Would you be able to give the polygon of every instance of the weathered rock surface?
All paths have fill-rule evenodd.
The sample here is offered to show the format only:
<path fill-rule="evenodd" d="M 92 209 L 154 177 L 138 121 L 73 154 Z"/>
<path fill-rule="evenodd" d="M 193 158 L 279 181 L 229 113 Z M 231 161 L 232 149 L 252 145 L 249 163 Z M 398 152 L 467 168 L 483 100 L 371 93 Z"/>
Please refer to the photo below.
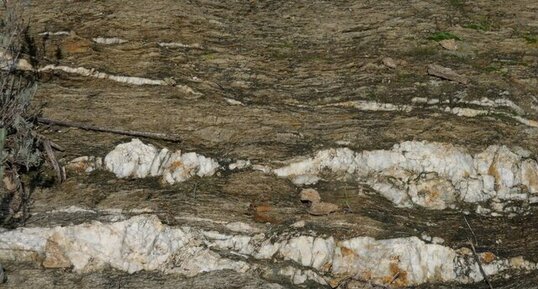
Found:
<path fill-rule="evenodd" d="M 182 182 L 195 175 L 201 177 L 213 175 L 220 167 L 218 163 L 214 160 L 195 153 L 181 153 L 181 151 L 171 152 L 166 148 L 159 150 L 153 146 L 144 144 L 139 139 L 133 139 L 131 142 L 119 145 L 104 158 L 104 164 L 106 168 L 120 178 L 142 178 L 152 176 L 162 176 L 163 180 L 171 184 L 177 182 Z"/>
<path fill-rule="evenodd" d="M 326 169 L 344 176 L 352 176 L 366 182 L 382 195 L 397 205 L 407 207 L 415 205 L 433 209 L 455 208 L 460 201 L 471 203 L 483 202 L 493 199 L 504 201 L 511 200 L 526 201 L 532 203 L 538 202 L 538 165 L 535 159 L 531 159 L 528 151 L 518 149 L 512 150 L 505 146 L 490 146 L 482 152 L 473 155 L 461 148 L 448 144 L 410 141 L 396 145 L 390 150 L 379 150 L 356 153 L 346 148 L 324 150 L 317 153 L 315 157 L 301 161 L 273 170 L 278 176 L 295 178 L 302 175 L 320 176 Z"/>
<path fill-rule="evenodd" d="M 419 284 L 418 288 L 488 288 L 469 248 L 470 238 L 490 279 L 494 288 L 536 288 L 538 273 L 531 265 L 538 262 L 535 170 L 538 151 L 538 83 L 536 77 L 536 4 L 523 0 L 506 3 L 491 1 L 335 1 L 290 2 L 276 1 L 191 1 L 177 0 L 141 1 L 41 1 L 31 1 L 29 43 L 22 58 L 32 65 L 17 73 L 34 74 L 40 81 L 35 99 L 45 117 L 126 130 L 159 132 L 181 136 L 181 144 L 144 140 L 136 145 L 124 136 L 43 125 L 41 133 L 66 149 L 57 155 L 61 163 L 86 155 L 68 164 L 72 173 L 63 184 L 55 184 L 46 167 L 28 187 L 32 193 L 31 214 L 23 228 L 0 230 L 2 237 L 12 236 L 7 245 L 31 250 L 0 250 L 8 278 L 5 288 L 309 288 L 385 288 Z M 313 216 L 298 196 L 304 187 L 316 189 L 322 202 L 339 206 L 334 213 Z M 119 178 L 108 171 L 104 157 L 119 143 L 126 148 L 115 156 L 114 171 L 127 177 Z M 452 81 L 427 75 L 429 64 L 450 68 Z M 455 50 L 444 49 L 439 43 L 446 37 L 460 39 Z M 108 244 L 107 240 L 119 240 L 119 236 L 129 236 L 127 244 Z M 174 233 L 193 241 L 179 247 Z M 172 156 L 184 166 L 163 160 Z M 146 240 L 160 239 L 158 249 Z M 455 256 L 456 262 L 438 260 Z M 162 222 L 145 215 L 158 215 Z"/>
<path fill-rule="evenodd" d="M 32 261 L 40 260 L 45 268 L 66 268 L 71 266 L 77 272 L 90 272 L 103 269 L 107 266 L 130 273 L 156 270 L 172 274 L 179 274 L 191 277 L 206 272 L 229 269 L 240 273 L 248 271 L 263 269 L 265 265 L 249 264 L 242 260 L 230 259 L 219 255 L 220 250 L 227 250 L 238 255 L 258 259 L 289 260 L 296 264 L 282 269 L 279 274 L 286 276 L 295 284 L 301 284 L 309 280 L 323 285 L 350 277 L 376 284 L 401 286 L 418 285 L 428 282 L 432 283 L 447 282 L 472 283 L 480 281 L 484 278 L 472 256 L 437 244 L 427 244 L 416 237 L 379 240 L 369 237 L 358 237 L 347 240 L 336 240 L 332 237 L 316 237 L 297 233 L 280 235 L 274 240 L 261 233 L 228 234 L 191 227 L 172 227 L 162 224 L 156 216 L 137 216 L 127 220 L 108 224 L 97 222 L 66 227 L 21 229 L 0 233 L 0 259 Z M 521 259 L 505 260 L 492 257 L 482 262 L 487 275 L 493 275 L 509 269 L 526 271 L 538 269 L 537 264 Z M 298 268 L 311 268 L 306 271 Z"/>

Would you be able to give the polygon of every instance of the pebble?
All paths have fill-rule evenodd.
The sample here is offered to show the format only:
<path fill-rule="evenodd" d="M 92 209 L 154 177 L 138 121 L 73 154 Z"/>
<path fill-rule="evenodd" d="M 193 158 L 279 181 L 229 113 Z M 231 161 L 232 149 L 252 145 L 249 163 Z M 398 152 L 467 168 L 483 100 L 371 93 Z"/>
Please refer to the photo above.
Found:
<path fill-rule="evenodd" d="M 458 46 L 455 39 L 447 39 L 439 41 L 439 44 L 445 49 L 450 50 L 452 51 L 457 50 Z"/>

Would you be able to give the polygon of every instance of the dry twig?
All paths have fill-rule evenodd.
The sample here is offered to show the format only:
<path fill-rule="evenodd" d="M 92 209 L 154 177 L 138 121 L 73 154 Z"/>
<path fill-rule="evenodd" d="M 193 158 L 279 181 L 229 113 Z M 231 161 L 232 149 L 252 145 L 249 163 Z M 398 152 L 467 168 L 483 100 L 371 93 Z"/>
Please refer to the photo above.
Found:
<path fill-rule="evenodd" d="M 478 241 L 475 233 L 467 219 L 465 215 L 463 216 L 466 224 L 470 231 L 473 236 L 474 241 L 477 247 L 478 245 Z"/>
<path fill-rule="evenodd" d="M 488 277 L 483 268 L 482 264 L 478 255 L 476 251 L 475 245 L 473 243 L 470 238 L 468 238 L 468 242 L 471 247 L 475 261 L 476 262 L 483 277 L 485 281 L 488 285 L 490 289 L 494 289 Z M 470 231 L 474 238 L 475 242 L 475 244 L 478 244 L 477 238 L 475 234 L 466 217 L 464 216 L 463 216 L 466 223 Z"/>
<path fill-rule="evenodd" d="M 470 239 L 468 239 L 468 241 L 471 247 L 475 261 L 477 262 L 479 269 L 485 281 L 488 285 L 490 289 L 494 289 L 488 277 L 483 268 L 482 264 L 478 255 L 476 251 L 475 247 Z"/>
<path fill-rule="evenodd" d="M 45 124 L 62 126 L 69 127 L 73 127 L 85 130 L 89 130 L 94 131 L 111 133 L 132 136 L 141 137 L 164 140 L 174 142 L 180 142 L 181 140 L 179 136 L 170 135 L 162 133 L 147 132 L 141 131 L 126 130 L 118 129 L 114 129 L 102 127 L 86 124 L 67 121 L 63 121 L 46 118 L 38 118 L 38 122 Z"/>

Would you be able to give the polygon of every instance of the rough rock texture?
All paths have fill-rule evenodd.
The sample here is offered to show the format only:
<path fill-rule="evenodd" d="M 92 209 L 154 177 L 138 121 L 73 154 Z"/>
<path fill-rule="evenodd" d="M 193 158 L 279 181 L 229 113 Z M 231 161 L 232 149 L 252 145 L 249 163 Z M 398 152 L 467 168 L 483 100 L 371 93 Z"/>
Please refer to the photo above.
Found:
<path fill-rule="evenodd" d="M 398 206 L 411 206 L 416 205 L 433 209 L 443 209 L 456 206 L 459 201 L 473 203 L 486 201 L 491 199 L 506 200 L 519 200 L 534 203 L 538 202 L 538 165 L 536 160 L 530 158 L 530 152 L 519 149 L 512 150 L 505 146 L 490 146 L 482 152 L 473 155 L 459 147 L 449 144 L 410 141 L 396 145 L 390 150 L 365 151 L 357 153 L 345 148 L 324 150 L 317 153 L 315 157 L 292 163 L 287 166 L 273 170 L 278 176 L 295 178 L 302 175 L 318 176 L 325 170 L 356 177 L 361 181 L 367 182 L 375 190 Z"/>
<path fill-rule="evenodd" d="M 150 176 L 162 176 L 164 181 L 171 184 L 177 182 L 182 182 L 195 175 L 201 177 L 213 175 L 220 167 L 218 163 L 214 160 L 192 152 L 182 154 L 181 151 L 171 152 L 166 148 L 159 150 L 151 145 L 147 145 L 135 138 L 131 142 L 118 145 L 118 146 L 104 157 L 104 164 L 106 168 L 120 178 L 142 178 Z"/>
<path fill-rule="evenodd" d="M 181 136 L 181 143 L 144 139 L 118 156 L 115 169 L 124 174 L 147 174 L 148 178 L 119 177 L 104 168 L 104 157 L 119 144 L 131 143 L 131 137 L 56 126 L 40 126 L 40 133 L 66 149 L 56 154 L 60 163 L 69 165 L 67 181 L 58 184 L 47 166 L 29 176 L 30 216 L 21 229 L 1 228 L 1 234 L 19 234 L 49 255 L 21 250 L 0 250 L 8 279 L 2 287 L 38 289 L 47 288 L 394 288 L 429 279 L 417 288 L 490 288 L 475 265 L 470 239 L 487 273 L 493 288 L 537 288 L 538 271 L 523 267 L 538 262 L 538 238 L 535 169 L 538 154 L 537 1 L 453 1 L 437 0 L 323 1 L 135 0 L 30 1 L 28 43 L 22 57 L 31 65 L 24 74 L 34 73 L 39 82 L 35 100 L 46 118 L 117 129 L 154 132 Z M 128 245 L 141 252 L 110 252 L 108 247 L 123 248 L 116 244 L 77 247 L 80 255 L 95 257 L 98 269 L 94 270 L 90 261 L 81 271 L 63 267 L 77 258 L 61 252 L 70 244 L 50 240 L 52 233 L 79 246 L 86 231 L 125 236 L 126 226 L 146 214 L 157 215 L 161 221 L 145 221 L 151 236 L 165 236 L 167 230 L 191 236 L 195 243 L 177 249 L 204 248 L 189 264 L 172 260 L 156 262 L 149 254 L 151 246 L 130 236 Z M 322 201 L 340 208 L 328 215 L 311 215 L 298 196 L 304 187 L 316 189 Z M 190 165 L 151 178 L 151 164 L 139 163 L 146 149 L 155 153 L 146 159 L 162 164 L 160 157 L 172 156 Z M 324 151 L 324 170 L 312 165 L 312 172 L 280 177 L 274 172 L 314 156 Z M 427 74 L 429 65 L 439 65 L 465 77 L 466 84 Z M 218 171 L 199 177 L 200 162 L 211 163 L 218 162 Z M 237 264 L 234 268 L 198 273 L 207 265 Z M 155 270 L 130 273 L 122 270 L 151 264 Z M 456 51 L 440 45 L 446 39 L 458 39 Z M 437 257 L 455 254 L 456 262 L 439 263 Z M 430 264 L 441 273 L 434 273 L 418 264 Z M 342 273 L 333 272 L 337 259 Z M 172 267 L 187 273 L 168 272 Z M 174 246 L 160 243 L 166 251 Z M 140 232 L 141 241 L 150 237 Z M 7 245 L 21 244 L 17 239 Z"/>
<path fill-rule="evenodd" d="M 172 227 L 162 224 L 156 216 L 137 216 L 124 221 L 106 224 L 98 222 L 64 227 L 23 229 L 0 233 L 1 259 L 34 261 L 41 260 L 45 268 L 72 268 L 78 272 L 90 272 L 102 269 L 107 266 L 130 273 L 157 270 L 170 274 L 175 273 L 191 277 L 206 272 L 221 270 L 231 270 L 241 273 L 251 270 L 263 269 L 264 265 L 250 265 L 244 261 L 225 258 L 219 254 L 219 250 L 227 250 L 238 255 L 257 259 L 290 260 L 296 265 L 282 268 L 279 274 L 290 278 L 294 284 L 301 284 L 309 280 L 325 285 L 338 283 L 342 278 L 352 277 L 382 285 L 391 284 L 398 286 L 420 285 L 427 282 L 431 283 L 448 282 L 471 283 L 484 279 L 471 256 L 437 244 L 427 244 L 416 237 L 379 240 L 369 237 L 362 237 L 346 240 L 336 241 L 331 237 L 327 238 L 304 235 L 282 235 L 275 242 L 262 233 L 253 235 L 243 234 L 227 234 L 190 227 Z M 538 270 L 537 264 L 521 259 L 505 260 L 482 256 L 486 274 L 493 275 L 509 269 L 520 270 Z M 307 270 L 298 268 L 312 268 Z"/>

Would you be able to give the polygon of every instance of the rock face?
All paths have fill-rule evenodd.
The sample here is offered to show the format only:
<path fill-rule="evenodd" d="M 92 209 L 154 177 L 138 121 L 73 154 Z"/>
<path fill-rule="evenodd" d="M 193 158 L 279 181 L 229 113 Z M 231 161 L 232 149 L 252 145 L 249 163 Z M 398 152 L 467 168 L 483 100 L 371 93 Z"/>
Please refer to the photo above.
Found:
<path fill-rule="evenodd" d="M 112 171 L 118 178 L 142 178 L 150 176 L 162 176 L 164 181 L 171 184 L 184 181 L 195 175 L 201 177 L 213 175 L 220 167 L 218 163 L 214 160 L 195 153 L 186 153 L 182 154 L 181 151 L 171 152 L 166 148 L 159 150 L 151 145 L 147 145 L 134 138 L 131 142 L 119 145 L 104 158 L 104 164 L 107 170 Z"/>
<path fill-rule="evenodd" d="M 1 288 L 55 289 L 72 288 L 281 288 L 377 288 L 415 286 L 425 289 L 487 286 L 473 283 L 484 278 L 467 243 L 470 236 L 484 269 L 495 289 L 536 288 L 538 277 L 534 264 L 538 259 L 537 227 L 538 83 L 536 76 L 536 18 L 538 7 L 533 1 L 440 1 L 315 1 L 307 4 L 290 1 L 253 1 L 113 0 L 59 1 L 32 1 L 22 20 L 30 20 L 23 53 L 16 64 L 8 53 L 0 54 L 0 67 L 40 79 L 34 100 L 46 118 L 91 124 L 95 126 L 181 135 L 181 152 L 162 141 L 128 140 L 121 135 L 44 125 L 40 133 L 65 149 L 57 154 L 60 163 L 85 154 L 68 164 L 68 179 L 55 185 L 47 167 L 31 185 L 30 219 L 20 229 L 0 229 L 0 260 L 10 278 Z M 321 195 L 308 205 L 300 200 L 301 189 L 314 189 Z M 9 0 L 9 4 L 28 2 Z"/>
<path fill-rule="evenodd" d="M 374 283 L 396 286 L 406 286 L 419 285 L 427 282 L 434 283 L 447 282 L 474 283 L 483 279 L 472 256 L 437 244 L 428 244 L 415 237 L 379 240 L 369 237 L 361 237 L 338 241 L 331 237 L 320 237 L 298 234 L 282 235 L 274 241 L 263 233 L 228 234 L 191 227 L 172 227 L 162 224 L 156 216 L 136 216 L 124 221 L 109 223 L 97 222 L 65 227 L 22 229 L 0 233 L 1 259 L 42 260 L 42 265 L 48 268 L 64 268 L 72 266 L 77 272 L 93 272 L 107 266 L 130 273 L 157 270 L 167 273 L 176 273 L 191 277 L 206 272 L 226 269 L 241 272 L 266 268 L 221 256 L 218 250 L 228 250 L 240 256 L 246 256 L 261 260 L 291 260 L 295 265 L 281 269 L 280 274 L 291 278 L 292 282 L 300 284 L 310 280 L 321 284 L 334 283 L 351 276 Z M 488 258 L 484 264 L 487 275 L 493 275 L 508 269 L 531 270 L 537 269 L 536 264 L 521 259 L 516 261 Z"/>
<path fill-rule="evenodd" d="M 315 156 L 271 171 L 278 176 L 291 178 L 296 185 L 312 185 L 319 181 L 321 176 L 325 170 L 365 182 L 375 190 L 398 206 L 405 207 L 417 206 L 440 210 L 448 208 L 456 208 L 459 202 L 474 203 L 493 201 L 492 209 L 500 212 L 504 210 L 498 204 L 507 201 L 519 201 L 533 204 L 538 202 L 538 163 L 530 157 L 530 153 L 522 149 L 510 149 L 505 146 L 490 146 L 482 152 L 472 155 L 460 147 L 443 143 L 410 141 L 395 145 L 391 150 L 365 151 L 358 153 L 346 148 L 331 149 L 318 152 Z M 97 157 L 81 157 L 72 161 L 68 166 L 71 170 L 89 172 L 102 166 L 113 173 L 119 178 L 140 178 L 160 176 L 167 183 L 171 184 L 185 181 L 195 175 L 201 177 L 214 175 L 221 167 L 217 161 L 195 153 L 171 152 L 165 148 L 160 150 L 137 139 L 119 145 L 102 160 Z M 312 206 L 315 215 L 336 210 L 338 206 L 316 206 Z M 229 165 L 230 169 L 250 168 L 250 161 L 242 161 Z M 304 190 L 300 199 L 307 200 L 310 190 Z M 319 204 L 319 199 L 313 203 Z M 266 173 L 272 172 L 267 168 Z"/>
<path fill-rule="evenodd" d="M 434 209 L 454 208 L 459 201 L 470 203 L 484 202 L 490 200 L 515 200 L 533 203 L 538 201 L 537 189 L 538 163 L 529 157 L 529 153 L 523 150 L 512 150 L 505 146 L 490 146 L 482 152 L 473 155 L 458 147 L 450 144 L 411 141 L 396 145 L 390 150 L 379 150 L 356 153 L 346 148 L 324 150 L 317 153 L 315 157 L 300 161 L 274 170 L 275 174 L 282 177 L 290 177 L 295 179 L 299 176 L 320 176 L 325 169 L 346 176 L 351 176 L 368 183 L 374 189 L 398 206 L 407 207 L 418 206 Z"/>

